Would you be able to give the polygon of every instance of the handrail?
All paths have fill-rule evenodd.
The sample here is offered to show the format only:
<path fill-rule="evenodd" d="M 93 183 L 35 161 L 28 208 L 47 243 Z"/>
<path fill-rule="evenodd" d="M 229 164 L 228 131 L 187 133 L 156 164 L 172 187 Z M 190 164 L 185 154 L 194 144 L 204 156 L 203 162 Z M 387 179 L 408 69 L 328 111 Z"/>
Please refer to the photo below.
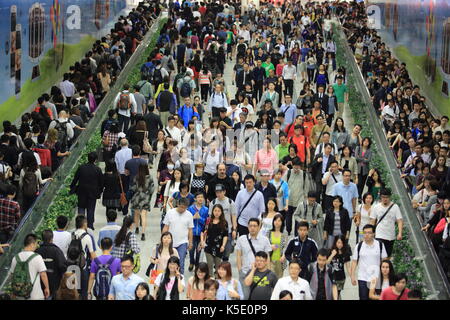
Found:
<path fill-rule="evenodd" d="M 165 16 L 164 10 L 157 19 L 153 20 L 153 24 L 142 41 L 128 61 L 111 89 L 105 96 L 97 108 L 95 116 L 90 120 L 85 130 L 81 134 L 71 148 L 71 155 L 68 156 L 53 175 L 53 181 L 44 186 L 45 191 L 40 194 L 30 209 L 24 217 L 15 232 L 11 240 L 11 245 L 0 258 L 0 290 L 6 284 L 8 272 L 14 255 L 21 251 L 23 246 L 23 242 L 26 235 L 33 232 L 42 223 L 48 208 L 59 191 L 63 186 L 67 176 L 79 161 L 83 150 L 88 141 L 105 118 L 112 105 L 116 95 L 127 81 L 128 76 L 135 66 L 140 62 L 142 55 L 150 44 L 152 38 L 158 29 L 160 22 Z"/>
<path fill-rule="evenodd" d="M 361 72 L 356 63 L 353 53 L 348 44 L 347 38 L 343 32 L 340 23 L 336 30 L 343 43 L 345 54 L 348 58 L 349 64 L 355 76 L 355 85 L 362 97 L 365 103 L 365 110 L 369 115 L 368 120 L 373 129 L 374 138 L 378 147 L 378 150 L 390 169 L 392 183 L 393 193 L 399 195 L 399 204 L 403 209 L 404 222 L 411 232 L 409 233 L 411 242 L 417 255 L 416 259 L 422 262 L 424 267 L 424 278 L 428 289 L 430 293 L 429 299 L 444 300 L 450 299 L 450 286 L 444 273 L 439 260 L 428 237 L 421 230 L 422 226 L 419 218 L 412 207 L 409 195 L 404 187 L 396 161 L 394 158 L 384 134 L 383 126 L 375 111 L 369 92 Z"/>

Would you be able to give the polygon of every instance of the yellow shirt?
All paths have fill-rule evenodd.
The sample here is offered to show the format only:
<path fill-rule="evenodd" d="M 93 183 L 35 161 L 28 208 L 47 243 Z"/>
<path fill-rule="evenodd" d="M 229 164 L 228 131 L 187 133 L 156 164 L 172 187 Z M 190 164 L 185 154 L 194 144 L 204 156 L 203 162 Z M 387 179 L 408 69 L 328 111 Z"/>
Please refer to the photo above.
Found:
<path fill-rule="evenodd" d="M 158 88 L 155 94 L 154 99 L 156 100 L 160 92 L 164 90 L 164 83 L 161 83 L 158 87 Z M 171 85 L 169 88 L 169 92 L 174 93 L 173 91 L 173 87 Z"/>

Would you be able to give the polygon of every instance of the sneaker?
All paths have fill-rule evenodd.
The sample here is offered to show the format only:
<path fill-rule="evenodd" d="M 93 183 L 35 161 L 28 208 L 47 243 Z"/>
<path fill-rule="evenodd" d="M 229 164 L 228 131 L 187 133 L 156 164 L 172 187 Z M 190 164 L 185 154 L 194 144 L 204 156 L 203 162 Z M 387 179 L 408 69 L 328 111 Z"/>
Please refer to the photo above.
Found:
<path fill-rule="evenodd" d="M 192 264 L 190 264 L 188 270 L 190 272 L 192 272 L 194 268 L 194 265 Z"/>
<path fill-rule="evenodd" d="M 140 233 L 139 232 L 139 228 L 136 228 L 135 233 L 136 234 Z"/>
<path fill-rule="evenodd" d="M 141 240 L 144 241 L 145 241 L 145 236 L 144 232 L 141 236 Z"/>

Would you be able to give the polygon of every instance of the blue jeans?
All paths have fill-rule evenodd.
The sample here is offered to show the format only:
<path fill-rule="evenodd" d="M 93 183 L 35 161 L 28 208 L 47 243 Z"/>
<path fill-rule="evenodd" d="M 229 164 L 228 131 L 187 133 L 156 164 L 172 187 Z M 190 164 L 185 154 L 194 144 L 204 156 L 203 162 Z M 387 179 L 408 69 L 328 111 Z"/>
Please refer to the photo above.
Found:
<path fill-rule="evenodd" d="M 180 260 L 180 273 L 183 274 L 184 274 L 185 257 L 186 257 L 188 248 L 188 243 L 184 243 L 179 246 L 175 248 L 177 250 Z"/>
<path fill-rule="evenodd" d="M 360 300 L 369 300 L 369 290 L 367 281 L 364 281 L 358 280 L 358 282 L 359 296 Z"/>
<path fill-rule="evenodd" d="M 200 258 L 201 254 L 201 251 L 198 251 L 197 248 L 199 246 L 200 242 L 200 236 L 193 236 L 193 247 L 189 252 L 190 260 L 190 264 L 197 266 L 199 263 Z"/>

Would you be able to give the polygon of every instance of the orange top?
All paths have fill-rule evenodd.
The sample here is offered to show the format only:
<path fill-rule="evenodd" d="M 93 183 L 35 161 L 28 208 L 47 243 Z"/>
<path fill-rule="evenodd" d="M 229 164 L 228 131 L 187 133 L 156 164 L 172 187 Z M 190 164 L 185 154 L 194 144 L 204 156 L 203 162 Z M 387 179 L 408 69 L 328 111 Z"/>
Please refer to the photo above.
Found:
<path fill-rule="evenodd" d="M 188 280 L 187 289 L 187 296 L 189 296 L 191 300 L 204 300 L 205 296 L 204 291 L 196 288 L 194 289 L 193 283 L 194 277 L 192 277 Z"/>
<path fill-rule="evenodd" d="M 53 116 L 51 110 L 48 108 L 46 108 L 47 114 L 49 115 L 50 119 L 53 119 Z M 41 106 L 37 106 L 34 110 L 34 112 L 35 112 L 39 113 Z"/>

